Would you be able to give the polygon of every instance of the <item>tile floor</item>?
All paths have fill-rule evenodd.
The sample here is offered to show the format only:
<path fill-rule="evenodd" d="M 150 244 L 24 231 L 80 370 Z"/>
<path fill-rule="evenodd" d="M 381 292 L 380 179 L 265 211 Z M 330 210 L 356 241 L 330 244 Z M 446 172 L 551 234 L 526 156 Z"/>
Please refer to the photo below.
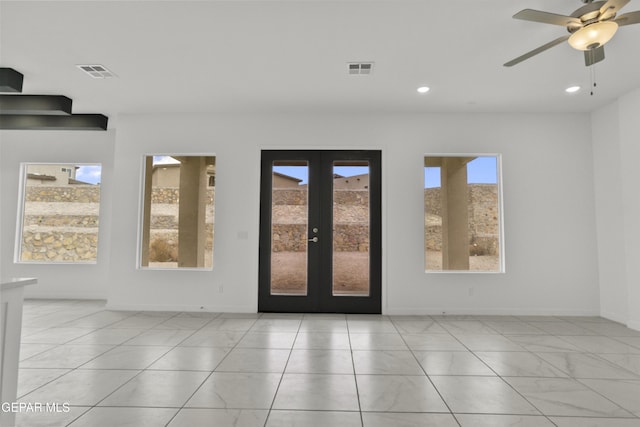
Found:
<path fill-rule="evenodd" d="M 117 312 L 104 310 L 104 302 L 31 300 L 25 302 L 19 385 L 20 402 L 70 404 L 69 411 L 19 413 L 17 420 L 19 426 L 171 426 L 270 426 L 394 427 L 409 426 L 592 426 L 615 427 L 640 426 L 640 332 L 598 317 L 292 315 L 144 312 Z"/>

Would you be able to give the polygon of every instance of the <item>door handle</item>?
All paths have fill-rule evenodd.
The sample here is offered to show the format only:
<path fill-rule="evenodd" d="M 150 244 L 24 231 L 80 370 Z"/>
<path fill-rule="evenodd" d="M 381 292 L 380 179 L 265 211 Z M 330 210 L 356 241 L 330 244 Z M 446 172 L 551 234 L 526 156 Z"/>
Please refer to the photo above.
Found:
<path fill-rule="evenodd" d="M 318 240 L 319 240 L 317 236 L 314 237 L 307 240 L 310 242 L 318 242 Z"/>

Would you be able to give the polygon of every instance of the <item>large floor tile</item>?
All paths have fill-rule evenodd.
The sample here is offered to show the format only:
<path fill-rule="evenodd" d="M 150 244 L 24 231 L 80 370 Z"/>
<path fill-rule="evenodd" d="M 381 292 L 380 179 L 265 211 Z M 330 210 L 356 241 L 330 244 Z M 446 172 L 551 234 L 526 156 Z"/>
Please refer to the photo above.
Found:
<path fill-rule="evenodd" d="M 476 355 L 500 376 L 517 376 L 540 377 L 567 377 L 566 373 L 546 362 L 534 354 L 527 352 L 476 352 Z"/>
<path fill-rule="evenodd" d="M 213 371 L 228 353 L 231 349 L 212 347 L 175 347 L 152 364 L 148 369 L 161 370 L 180 370 Z"/>
<path fill-rule="evenodd" d="M 459 426 L 452 415 L 448 414 L 417 413 L 371 412 L 366 412 L 362 415 L 364 427 L 454 427 Z"/>
<path fill-rule="evenodd" d="M 256 318 L 243 318 L 229 317 L 228 314 L 224 314 L 219 317 L 211 321 L 204 326 L 201 330 L 229 331 L 236 332 L 245 332 L 249 330 L 254 324 L 256 322 Z"/>
<path fill-rule="evenodd" d="M 296 333 L 288 332 L 249 332 L 238 342 L 237 347 L 240 348 L 256 348 L 287 349 L 291 349 L 296 338 Z"/>
<path fill-rule="evenodd" d="M 597 356 L 606 360 L 616 365 L 632 372 L 640 376 L 640 354 L 598 354 Z"/>
<path fill-rule="evenodd" d="M 640 420 L 636 418 L 632 419 L 614 418 L 599 418 L 577 417 L 549 417 L 555 423 L 557 427 L 636 427 L 640 425 Z"/>
<path fill-rule="evenodd" d="M 81 369 L 144 369 L 168 352 L 173 347 L 151 346 L 119 346 L 110 350 L 81 366 Z"/>
<path fill-rule="evenodd" d="M 353 374 L 354 372 L 352 356 L 350 351 L 346 350 L 292 350 L 286 369 L 286 373 L 310 373 L 343 374 Z"/>
<path fill-rule="evenodd" d="M 234 348 L 216 368 L 216 371 L 227 372 L 270 372 L 279 373 L 283 372 L 291 350 L 273 349 Z"/>
<path fill-rule="evenodd" d="M 20 349 L 20 361 L 25 360 L 51 349 L 57 346 L 57 344 L 36 344 L 22 343 Z"/>
<path fill-rule="evenodd" d="M 71 371 L 67 369 L 20 369 L 18 376 L 18 385 L 17 396 L 21 397 L 54 380 Z"/>
<path fill-rule="evenodd" d="M 67 403 L 74 406 L 90 406 L 96 404 L 138 374 L 138 371 L 128 370 L 75 370 L 51 382 L 24 396 L 21 400 L 28 402 L 52 402 Z"/>
<path fill-rule="evenodd" d="M 202 314 L 202 316 L 197 316 L 190 314 L 181 314 L 173 317 L 155 326 L 155 329 L 173 329 L 194 331 L 206 325 L 217 316 L 217 314 L 201 313 L 193 313 L 196 314 Z"/>
<path fill-rule="evenodd" d="M 71 328 L 53 327 L 34 334 L 28 335 L 22 338 L 22 342 L 26 343 L 45 344 L 63 344 L 93 332 L 91 329 L 79 328 Z"/>
<path fill-rule="evenodd" d="M 181 407 L 206 379 L 209 373 L 192 371 L 144 371 L 101 402 L 99 406 L 126 406 L 161 407 Z"/>
<path fill-rule="evenodd" d="M 118 329 L 123 328 L 146 329 L 152 328 L 158 325 L 167 320 L 173 316 L 149 315 L 148 314 L 142 315 L 138 314 L 134 315 L 122 320 L 109 325 L 108 328 L 114 328 Z"/>
<path fill-rule="evenodd" d="M 294 345 L 294 349 L 344 349 L 348 350 L 351 348 L 350 343 L 349 335 L 340 333 L 316 332 L 299 332 L 297 335 Z"/>
<path fill-rule="evenodd" d="M 550 416 L 582 416 L 605 417 L 628 417 L 632 414 L 573 379 L 555 378 L 534 378 L 512 377 L 506 379 L 512 386 L 544 414 Z"/>
<path fill-rule="evenodd" d="M 192 334 L 195 331 L 180 329 L 150 329 L 134 337 L 126 342 L 125 345 L 138 345 L 161 346 L 174 346 L 179 344 Z"/>
<path fill-rule="evenodd" d="M 247 427 L 263 427 L 268 414 L 267 410 L 227 409 L 196 409 L 186 408 L 181 410 L 167 427 L 216 427 L 220 426 Z"/>
<path fill-rule="evenodd" d="M 631 337 L 640 338 L 640 331 L 628 328 L 621 324 L 613 322 L 596 322 L 582 323 L 578 322 L 577 324 L 582 327 L 589 330 L 597 333 L 603 335 L 611 337 L 622 337 L 626 338 Z"/>
<path fill-rule="evenodd" d="M 118 407 L 114 408 L 94 407 L 72 423 L 70 427 L 154 427 L 166 425 L 176 413 L 178 409 L 164 408 L 126 408 Z"/>
<path fill-rule="evenodd" d="M 468 351 L 468 349 L 456 338 L 449 334 L 402 334 L 403 337 L 406 343 L 411 350 L 424 351 Z"/>
<path fill-rule="evenodd" d="M 257 319 L 250 329 L 251 332 L 291 332 L 296 333 L 300 327 L 301 323 L 301 319 L 296 319 L 288 318 L 280 319 L 266 318 L 262 317 L 264 318 Z"/>
<path fill-rule="evenodd" d="M 520 415 L 540 413 L 511 387 L 500 378 L 494 377 L 450 376 L 432 376 L 431 380 L 451 410 L 455 413 L 521 414 Z"/>
<path fill-rule="evenodd" d="M 533 352 L 577 352 L 581 351 L 580 348 L 557 337 L 552 335 L 510 335 L 509 339 L 524 348 L 525 350 Z"/>
<path fill-rule="evenodd" d="M 359 411 L 358 398 L 355 381 L 353 375 L 324 374 L 284 374 L 273 405 L 273 409 L 294 410 L 322 410 L 345 411 Z"/>
<path fill-rule="evenodd" d="M 356 375 L 361 407 L 362 411 L 375 412 L 448 412 L 448 409 L 426 376 L 369 375 Z"/>
<path fill-rule="evenodd" d="M 272 403 L 281 378 L 281 374 L 255 373 L 220 373 L 216 372 L 211 375 L 184 406 L 190 407 L 211 408 L 250 409 L 269 409 Z"/>
<path fill-rule="evenodd" d="M 640 381 L 634 380 L 613 380 L 589 379 L 579 381 L 587 386 L 640 418 Z"/>
<path fill-rule="evenodd" d="M 397 333 L 398 331 L 392 322 L 387 318 L 379 318 L 375 319 L 371 318 L 361 318 L 347 317 L 348 330 L 350 334 L 370 334 L 393 333 Z"/>
<path fill-rule="evenodd" d="M 537 353 L 538 356 L 568 374 L 573 378 L 590 378 L 613 379 L 640 379 L 640 377 L 632 372 L 615 365 L 594 355 L 579 353 Z"/>
<path fill-rule="evenodd" d="M 361 333 L 350 333 L 351 348 L 355 350 L 409 350 L 405 342 L 399 334 L 383 333 L 373 333 L 369 334 Z"/>
<path fill-rule="evenodd" d="M 597 335 L 597 333 L 591 330 L 583 328 L 570 322 L 564 321 L 558 321 L 554 322 L 540 322 L 535 324 L 536 327 L 540 329 L 549 334 L 558 336 L 577 335 Z"/>
<path fill-rule="evenodd" d="M 420 364 L 428 375 L 484 375 L 495 376 L 495 374 L 490 368 L 471 352 L 429 351 L 431 352 L 415 351 L 414 354 Z"/>
<path fill-rule="evenodd" d="M 424 372 L 411 351 L 403 351 L 391 350 L 392 351 L 381 350 L 377 351 L 353 351 L 353 357 L 356 374 L 381 374 L 404 375 L 424 375 Z"/>
<path fill-rule="evenodd" d="M 350 427 L 362 427 L 360 412 L 350 412 L 344 411 L 340 412 L 324 411 L 289 411 L 273 410 L 269 415 L 267 422 L 266 427 L 325 427 L 329 426 Z"/>
<path fill-rule="evenodd" d="M 485 324 L 501 334 L 508 335 L 538 335 L 545 334 L 545 332 L 539 328 L 532 324 L 521 321 L 510 321 L 491 320 L 487 321 L 484 321 Z"/>
<path fill-rule="evenodd" d="M 472 351 L 523 351 L 524 349 L 519 345 L 502 335 L 476 334 L 471 335 L 467 334 L 459 334 L 455 336 L 463 345 Z"/>
<path fill-rule="evenodd" d="M 203 328 L 180 343 L 181 346 L 208 347 L 214 347 L 227 348 L 235 346 L 242 338 L 246 332 L 220 330 L 214 329 L 205 329 Z"/>
<path fill-rule="evenodd" d="M 484 323 L 476 320 L 446 320 L 437 322 L 450 333 L 456 336 L 461 335 L 477 334 L 481 335 L 492 334 L 498 334 L 498 332 Z"/>
<path fill-rule="evenodd" d="M 65 368 L 72 369 L 80 366 L 110 350 L 114 346 L 108 345 L 68 345 L 59 346 L 36 355 L 20 362 L 20 367 L 25 368 Z"/>
<path fill-rule="evenodd" d="M 456 417 L 460 423 L 461 427 L 554 427 L 553 423 L 543 416 L 521 415 L 498 415 L 464 414 L 456 414 Z"/>
<path fill-rule="evenodd" d="M 347 323 L 344 317 L 340 319 L 307 317 L 303 319 L 300 328 L 300 332 L 320 332 L 343 333 L 347 333 Z"/>
<path fill-rule="evenodd" d="M 135 337 L 145 331 L 145 329 L 139 329 L 129 328 L 117 329 L 106 328 L 97 330 L 76 339 L 69 344 L 107 344 L 118 345 Z"/>
<path fill-rule="evenodd" d="M 63 410 L 56 412 L 21 412 L 16 414 L 16 427 L 59 427 L 66 426 L 74 420 L 90 409 L 90 407 L 73 407 L 69 407 L 68 413 Z"/>
<path fill-rule="evenodd" d="M 396 328 L 399 333 L 404 334 L 432 334 L 436 333 L 441 334 L 447 334 L 448 332 L 439 324 L 433 320 L 399 320 L 393 319 L 392 321 Z"/>
<path fill-rule="evenodd" d="M 585 351 L 593 353 L 606 353 L 629 354 L 636 354 L 640 355 L 640 349 L 623 343 L 623 342 L 604 336 L 560 336 L 560 338 L 570 343 L 575 345 Z"/>

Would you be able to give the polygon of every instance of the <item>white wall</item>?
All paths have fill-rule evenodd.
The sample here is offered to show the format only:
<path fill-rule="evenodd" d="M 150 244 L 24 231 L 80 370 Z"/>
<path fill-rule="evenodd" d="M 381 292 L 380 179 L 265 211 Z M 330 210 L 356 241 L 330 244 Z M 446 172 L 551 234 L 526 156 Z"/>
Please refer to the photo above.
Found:
<path fill-rule="evenodd" d="M 627 311 L 626 264 L 624 255 L 624 220 L 620 169 L 622 160 L 620 142 L 618 108 L 619 103 L 615 102 L 593 114 L 591 122 L 594 159 L 594 183 L 596 206 L 597 236 L 601 313 L 604 317 L 625 323 L 627 319 Z"/>
<path fill-rule="evenodd" d="M 367 148 L 383 150 L 383 312 L 388 313 L 477 313 L 598 315 L 599 300 L 592 151 L 589 115 L 552 114 L 547 115 L 505 114 L 456 115 L 452 114 L 400 115 L 226 115 L 202 114 L 198 115 L 132 115 L 119 117 L 115 156 L 111 258 L 109 286 L 109 306 L 114 308 L 151 309 L 197 309 L 252 312 L 257 309 L 259 197 L 259 162 L 261 149 L 294 148 Z M 423 155 L 427 153 L 501 153 L 503 157 L 506 263 L 506 274 L 425 274 L 423 256 Z M 213 271 L 156 271 L 135 269 L 139 211 L 141 162 L 143 155 L 159 153 L 216 154 L 216 223 Z"/>
<path fill-rule="evenodd" d="M 640 198 L 638 193 L 640 148 L 638 141 L 637 121 L 640 114 L 640 88 L 620 98 L 610 105 L 600 109 L 592 114 L 595 188 L 598 235 L 602 316 L 622 322 L 635 329 L 640 329 L 640 247 L 638 243 L 640 239 Z"/>
<path fill-rule="evenodd" d="M 0 131 L 0 152 L 2 216 L 0 220 L 0 264 L 3 277 L 38 277 L 38 285 L 25 288 L 25 297 L 62 298 L 107 298 L 109 283 L 109 252 L 111 236 L 110 212 L 113 176 L 113 151 L 115 139 L 115 132 L 77 131 Z M 17 264 L 13 263 L 17 213 L 20 166 L 22 162 L 36 162 L 74 164 L 79 163 L 102 163 L 102 176 L 98 262 L 91 265 L 49 264 Z"/>

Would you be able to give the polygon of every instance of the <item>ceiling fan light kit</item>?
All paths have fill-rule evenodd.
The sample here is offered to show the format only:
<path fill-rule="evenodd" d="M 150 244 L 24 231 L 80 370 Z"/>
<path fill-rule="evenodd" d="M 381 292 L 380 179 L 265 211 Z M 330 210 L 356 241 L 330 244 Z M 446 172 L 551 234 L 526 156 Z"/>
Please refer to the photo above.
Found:
<path fill-rule="evenodd" d="M 597 48 L 605 44 L 612 39 L 618 28 L 618 24 L 613 21 L 603 21 L 601 22 L 597 22 L 579 29 L 569 37 L 568 42 L 573 48 L 581 51 L 585 51 Z"/>
<path fill-rule="evenodd" d="M 504 66 L 510 67 L 532 57 L 566 41 L 573 48 L 584 52 L 585 65 L 590 66 L 605 59 L 604 45 L 612 39 L 619 26 L 623 26 L 640 23 L 640 11 L 636 11 L 617 16 L 617 13 L 631 0 L 610 0 L 604 1 L 582 0 L 585 5 L 576 10 L 570 15 L 564 15 L 530 9 L 525 9 L 515 14 L 513 18 L 534 22 L 543 23 L 565 27 L 569 34 L 560 37 L 526 53 L 504 64 Z"/>

